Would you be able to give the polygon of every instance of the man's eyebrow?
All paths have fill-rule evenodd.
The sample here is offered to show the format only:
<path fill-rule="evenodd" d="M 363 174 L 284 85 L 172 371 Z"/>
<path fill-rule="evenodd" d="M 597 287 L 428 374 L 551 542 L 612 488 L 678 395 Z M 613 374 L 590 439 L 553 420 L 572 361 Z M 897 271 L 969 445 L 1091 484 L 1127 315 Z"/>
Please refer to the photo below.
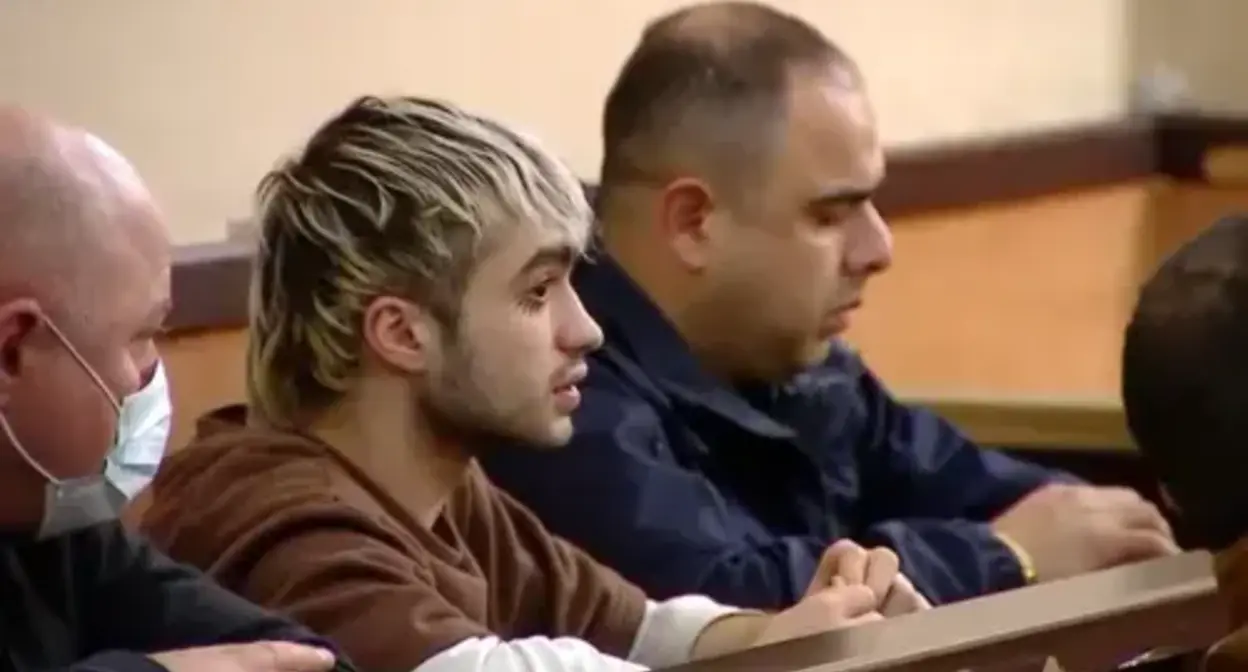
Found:
<path fill-rule="evenodd" d="M 848 186 L 828 188 L 813 198 L 808 205 L 813 208 L 831 207 L 862 202 L 873 198 L 878 186 L 865 187 L 856 185 Z"/>
<path fill-rule="evenodd" d="M 580 254 L 578 249 L 570 244 L 562 243 L 544 247 L 535 252 L 523 266 L 516 275 L 523 276 L 539 268 L 548 266 L 571 267 Z"/>

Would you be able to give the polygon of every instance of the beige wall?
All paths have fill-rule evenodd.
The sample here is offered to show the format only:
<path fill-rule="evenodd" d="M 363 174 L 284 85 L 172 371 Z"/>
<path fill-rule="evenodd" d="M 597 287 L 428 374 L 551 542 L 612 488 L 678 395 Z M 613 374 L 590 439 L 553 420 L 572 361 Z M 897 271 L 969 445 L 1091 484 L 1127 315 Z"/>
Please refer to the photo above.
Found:
<path fill-rule="evenodd" d="M 1243 39 L 1243 29 L 1248 21 L 1248 3 L 1241 0 L 1139 0 L 1133 8 L 1136 38 L 1133 58 L 1135 70 L 1145 76 L 1157 66 L 1168 66 L 1184 77 L 1188 86 L 1188 100 L 1191 106 L 1204 112 L 1238 115 L 1248 113 L 1248 42 Z"/>
<path fill-rule="evenodd" d="M 596 174 L 598 108 L 616 70 L 646 19 L 682 3 L 675 0 L 3 0 L 0 4 L 0 97 L 30 103 L 97 130 L 138 162 L 169 211 L 180 243 L 221 238 L 227 219 L 246 215 L 251 186 L 280 153 L 289 149 L 319 121 L 357 94 L 407 92 L 444 96 L 520 124 L 544 136 L 588 179 Z M 1125 14 L 1134 0 L 775 0 L 819 25 L 857 56 L 869 75 L 889 143 L 899 145 L 1004 133 L 1115 117 L 1124 113 L 1132 53 Z"/>

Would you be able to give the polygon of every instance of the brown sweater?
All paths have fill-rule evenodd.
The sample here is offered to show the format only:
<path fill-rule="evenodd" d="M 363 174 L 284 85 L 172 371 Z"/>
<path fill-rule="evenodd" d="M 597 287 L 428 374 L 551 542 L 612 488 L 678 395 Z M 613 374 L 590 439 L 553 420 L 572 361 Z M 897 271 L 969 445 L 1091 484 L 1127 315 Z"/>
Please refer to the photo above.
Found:
<path fill-rule="evenodd" d="M 549 534 L 534 515 L 492 485 L 474 464 L 432 530 L 424 527 L 360 468 L 328 445 L 305 436 L 244 427 L 246 409 L 234 405 L 201 419 L 197 439 L 165 461 L 152 487 L 152 501 L 141 521 L 145 532 L 174 558 L 198 566 L 229 588 L 262 605 L 285 612 L 336 642 L 362 669 L 409 670 L 461 640 L 493 634 L 505 639 L 539 635 L 577 637 L 618 658 L 627 656 L 646 610 L 643 592 L 569 544 Z"/>

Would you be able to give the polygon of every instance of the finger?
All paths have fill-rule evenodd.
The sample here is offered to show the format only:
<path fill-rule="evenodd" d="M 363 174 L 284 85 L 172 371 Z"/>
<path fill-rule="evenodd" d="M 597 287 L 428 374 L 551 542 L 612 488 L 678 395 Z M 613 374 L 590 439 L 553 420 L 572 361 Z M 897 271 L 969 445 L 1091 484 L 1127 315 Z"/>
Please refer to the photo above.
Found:
<path fill-rule="evenodd" d="M 864 582 L 876 595 L 879 600 L 884 601 L 893 585 L 893 579 L 899 575 L 900 561 L 896 553 L 888 548 L 879 547 L 870 550 L 867 554 L 864 576 Z"/>
<path fill-rule="evenodd" d="M 1174 539 L 1172 527 L 1161 509 L 1135 491 L 1127 488 L 1105 488 L 1105 497 L 1102 501 L 1114 510 L 1121 525 L 1128 528 L 1154 531 L 1169 538 Z"/>
<path fill-rule="evenodd" d="M 244 647 L 249 652 L 247 668 L 256 672 L 326 672 L 332 668 L 335 663 L 335 656 L 324 649 L 297 643 L 276 641 L 258 643 Z"/>
<path fill-rule="evenodd" d="M 880 610 L 885 616 L 893 616 L 931 609 L 931 604 L 917 589 L 908 577 L 900 573 L 895 576 L 887 599 Z"/>
<path fill-rule="evenodd" d="M 1161 531 L 1166 537 L 1172 540 L 1176 539 L 1174 532 L 1169 519 L 1163 511 L 1159 512 L 1161 516 L 1163 527 Z"/>
<path fill-rule="evenodd" d="M 808 587 L 806 594 L 808 596 L 816 594 L 831 585 L 833 577 L 837 575 L 839 563 L 842 556 L 860 550 L 859 546 L 851 540 L 844 539 L 836 542 L 826 549 L 823 554 Z"/>
<path fill-rule="evenodd" d="M 832 579 L 837 573 L 837 567 L 841 556 L 858 546 L 850 540 L 841 540 L 834 543 L 824 551 L 811 581 L 808 593 L 817 592 L 830 584 Z"/>
<path fill-rule="evenodd" d="M 840 619 L 853 618 L 877 609 L 879 602 L 876 596 L 869 588 L 862 584 L 842 584 L 826 589 L 814 598 L 825 601 Z"/>
<path fill-rule="evenodd" d="M 885 616 L 876 611 L 871 611 L 859 616 L 843 621 L 839 627 L 848 628 L 867 624 L 884 620 Z"/>
<path fill-rule="evenodd" d="M 868 552 L 855 544 L 854 548 L 845 550 L 838 559 L 836 575 L 841 577 L 849 584 L 865 584 L 868 564 Z"/>
<path fill-rule="evenodd" d="M 1155 531 L 1170 539 L 1174 539 L 1174 534 L 1165 508 L 1147 500 L 1143 500 L 1143 504 L 1149 509 L 1149 519 L 1148 523 L 1142 526 Z"/>
<path fill-rule="evenodd" d="M 1112 556 L 1113 564 L 1121 564 L 1140 561 L 1163 556 L 1175 555 L 1181 552 L 1174 540 L 1164 535 L 1155 532 L 1147 531 L 1126 530 L 1112 541 L 1114 552 Z"/>
<path fill-rule="evenodd" d="M 1169 524 L 1159 509 L 1150 503 L 1141 500 L 1134 505 L 1121 508 L 1118 512 L 1118 519 L 1123 527 L 1139 531 L 1150 531 L 1169 538 L 1173 537 Z"/>
<path fill-rule="evenodd" d="M 828 584 L 821 587 L 817 587 L 813 584 L 808 590 L 807 597 L 818 596 L 822 595 L 828 591 L 836 592 L 840 591 L 849 585 L 839 576 L 833 576 Z"/>

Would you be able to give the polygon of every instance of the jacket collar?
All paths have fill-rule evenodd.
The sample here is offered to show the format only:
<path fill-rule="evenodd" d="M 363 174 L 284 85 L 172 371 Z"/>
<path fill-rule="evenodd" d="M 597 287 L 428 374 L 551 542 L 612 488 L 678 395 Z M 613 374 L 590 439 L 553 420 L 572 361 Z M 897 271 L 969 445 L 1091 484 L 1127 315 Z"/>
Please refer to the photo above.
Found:
<path fill-rule="evenodd" d="M 724 385 L 710 375 L 695 358 L 683 338 L 652 301 L 615 261 L 599 250 L 592 259 L 580 265 L 574 273 L 573 282 L 587 310 L 600 324 L 606 337 L 606 349 L 616 351 L 635 362 L 651 380 L 678 403 L 710 412 L 748 432 L 764 438 L 788 440 L 795 437 L 795 432 L 754 407 L 737 391 Z"/>

